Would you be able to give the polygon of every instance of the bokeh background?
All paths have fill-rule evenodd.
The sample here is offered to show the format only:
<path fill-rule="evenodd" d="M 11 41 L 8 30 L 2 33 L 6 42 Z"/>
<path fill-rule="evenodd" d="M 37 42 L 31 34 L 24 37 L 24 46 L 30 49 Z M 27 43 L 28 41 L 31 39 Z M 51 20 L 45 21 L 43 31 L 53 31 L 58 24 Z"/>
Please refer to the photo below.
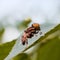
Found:
<path fill-rule="evenodd" d="M 20 30 L 16 27 L 20 26 L 21 28 L 20 24 L 23 24 L 21 22 L 25 20 L 27 21 L 27 20 L 31 19 L 32 21 L 32 23 L 38 22 L 36 23 L 44 24 L 48 23 L 55 24 L 60 23 L 60 0 L 28 0 L 30 1 L 26 0 L 0 0 L 0 31 L 2 32 L 2 29 L 4 31 L 3 36 L 2 35 L 1 33 L 0 41 L 1 39 L 1 42 L 7 42 L 17 38 L 19 36 L 20 32 Z M 2 39 L 1 37 L 2 37 L 4 37 Z"/>

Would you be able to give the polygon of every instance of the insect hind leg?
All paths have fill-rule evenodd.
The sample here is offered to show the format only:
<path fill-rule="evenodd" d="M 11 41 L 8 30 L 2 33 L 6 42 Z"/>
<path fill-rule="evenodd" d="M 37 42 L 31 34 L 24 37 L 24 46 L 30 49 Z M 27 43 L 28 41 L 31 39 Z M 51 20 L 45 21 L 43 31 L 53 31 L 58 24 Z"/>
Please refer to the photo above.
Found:
<path fill-rule="evenodd" d="M 25 45 L 25 41 L 21 43 L 23 44 L 24 45 Z"/>

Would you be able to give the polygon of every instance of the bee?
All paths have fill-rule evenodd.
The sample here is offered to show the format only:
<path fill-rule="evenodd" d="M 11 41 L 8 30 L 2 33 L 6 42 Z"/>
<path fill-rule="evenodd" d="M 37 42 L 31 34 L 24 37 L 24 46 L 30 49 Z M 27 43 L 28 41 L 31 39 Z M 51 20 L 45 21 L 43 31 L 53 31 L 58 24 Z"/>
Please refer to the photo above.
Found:
<path fill-rule="evenodd" d="M 30 26 L 32 27 L 27 28 L 24 32 L 21 39 L 23 45 L 27 44 L 28 46 L 28 38 L 32 38 L 35 34 L 38 34 L 41 29 L 40 30 L 40 25 L 38 23 L 34 23 Z"/>

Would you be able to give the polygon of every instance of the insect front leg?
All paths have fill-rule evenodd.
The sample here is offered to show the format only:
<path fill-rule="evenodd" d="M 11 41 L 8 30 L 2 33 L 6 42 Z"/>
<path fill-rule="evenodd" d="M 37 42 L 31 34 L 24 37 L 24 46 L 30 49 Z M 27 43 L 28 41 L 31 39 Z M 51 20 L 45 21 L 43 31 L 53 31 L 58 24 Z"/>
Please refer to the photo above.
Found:
<path fill-rule="evenodd" d="M 43 32 L 40 32 L 40 36 L 42 33 Z"/>

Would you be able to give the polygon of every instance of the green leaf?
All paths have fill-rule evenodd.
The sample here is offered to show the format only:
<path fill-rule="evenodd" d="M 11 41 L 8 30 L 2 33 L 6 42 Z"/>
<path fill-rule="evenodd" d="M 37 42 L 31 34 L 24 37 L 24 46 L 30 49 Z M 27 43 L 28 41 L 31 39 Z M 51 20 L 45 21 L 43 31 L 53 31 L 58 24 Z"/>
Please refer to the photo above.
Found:
<path fill-rule="evenodd" d="M 5 59 L 7 55 L 8 55 L 12 48 L 15 43 L 16 40 L 14 40 L 14 41 L 2 44 L 1 46 L 0 44 L 0 60 L 4 60 L 4 57 Z M 27 48 L 22 51 L 23 52 L 27 51 L 29 49 L 39 43 L 46 38 L 53 33 L 54 33 L 59 30 L 60 32 L 60 24 L 58 25 L 54 28 L 45 34 L 45 36 L 40 37 L 40 38 Z M 57 40 L 57 39 L 56 38 L 56 40 Z"/>
<path fill-rule="evenodd" d="M 56 37 L 52 39 L 51 38 L 49 42 L 45 43 L 42 47 L 40 46 L 39 46 L 37 54 L 37 60 L 60 60 L 60 39 L 57 37 Z"/>
<path fill-rule="evenodd" d="M 59 44 L 60 42 L 59 36 L 60 36 L 60 24 L 45 34 L 45 36 L 43 36 L 33 43 L 32 45 L 25 49 L 23 52 L 27 51 L 29 49 L 37 44 L 40 43 L 40 46 L 38 45 L 39 47 L 35 47 L 36 48 L 36 50 L 34 48 L 33 51 L 29 55 L 32 58 L 32 60 L 49 60 L 50 59 L 50 60 L 57 60 L 60 59 L 59 57 L 57 57 L 57 56 L 60 56 L 59 54 L 60 54 L 60 53 L 58 54 L 58 51 L 60 51 L 60 44 Z M 19 58 L 17 54 L 17 58 Z M 47 44 L 47 47 L 46 47 Z M 55 56 L 56 56 L 56 59 Z M 52 36 L 54 36 L 52 37 Z M 44 40 L 46 40 L 44 41 Z M 54 48 L 52 49 L 52 48 Z M 54 53 L 56 53 L 54 54 Z M 50 54 L 48 55 L 48 54 Z M 47 55 L 45 56 L 45 55 Z M 50 38 L 49 37 L 50 37 Z M 55 50 L 55 51 L 54 51 Z M 53 54 L 52 54 L 53 53 Z M 51 54 L 52 54 L 52 55 Z M 57 56 L 56 56 L 57 55 Z M 51 58 L 50 58 L 51 57 Z"/>
<path fill-rule="evenodd" d="M 0 60 L 4 60 L 4 58 L 8 55 L 12 48 L 15 43 L 15 40 L 7 43 L 5 43 L 0 45 Z"/>
<path fill-rule="evenodd" d="M 22 53 L 18 55 L 13 58 L 12 60 L 31 60 L 31 59 L 28 54 L 24 53 Z"/>
<path fill-rule="evenodd" d="M 5 30 L 2 24 L 0 24 L 0 44 L 2 41 L 2 37 Z M 1 23 L 1 22 L 0 21 L 0 23 Z"/>
<path fill-rule="evenodd" d="M 33 51 L 30 53 L 30 57 L 36 58 L 34 60 L 60 60 L 60 25 L 59 25 L 47 33 L 47 34 L 46 33 L 44 37 L 45 37 L 45 39 L 40 40 L 41 38 L 39 38 L 40 42 L 38 42 L 38 45 L 35 47 L 35 49 L 33 49 Z M 46 37 L 46 35 L 48 36 Z M 35 43 L 36 46 L 36 43 Z M 26 50 L 26 49 L 24 51 Z M 33 43 L 34 44 L 34 43 Z M 34 46 L 34 45 L 33 45 Z M 32 60 L 33 60 L 33 59 Z"/>

